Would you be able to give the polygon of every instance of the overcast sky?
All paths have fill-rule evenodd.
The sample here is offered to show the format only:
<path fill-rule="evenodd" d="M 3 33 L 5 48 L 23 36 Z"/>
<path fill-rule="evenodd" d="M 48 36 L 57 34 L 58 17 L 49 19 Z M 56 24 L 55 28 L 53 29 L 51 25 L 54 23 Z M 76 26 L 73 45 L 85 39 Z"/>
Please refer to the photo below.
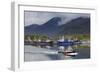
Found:
<path fill-rule="evenodd" d="M 33 24 L 38 24 L 39 25 L 43 24 L 49 20 L 54 17 L 61 17 L 61 21 L 60 24 L 63 24 L 69 21 L 78 17 L 90 17 L 90 15 L 89 14 L 85 14 L 81 13 L 82 14 L 78 13 L 68 13 L 54 12 L 43 12 L 29 11 L 24 11 L 24 13 L 25 19 L 24 17 L 25 21 L 24 19 L 25 23 L 25 27 L 26 26 Z"/>

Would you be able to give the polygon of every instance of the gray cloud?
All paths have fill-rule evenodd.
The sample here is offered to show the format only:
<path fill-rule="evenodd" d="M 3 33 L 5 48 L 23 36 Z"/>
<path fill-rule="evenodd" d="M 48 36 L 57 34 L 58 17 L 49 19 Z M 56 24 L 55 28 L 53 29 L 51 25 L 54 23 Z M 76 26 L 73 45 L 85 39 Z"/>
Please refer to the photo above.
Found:
<path fill-rule="evenodd" d="M 43 12 L 29 11 L 24 11 L 25 18 L 24 22 L 25 20 L 25 26 L 27 26 L 33 24 L 39 24 L 40 25 L 46 22 L 52 18 L 55 17 L 61 17 L 62 21 L 58 24 L 63 24 L 69 21 L 78 17 L 90 17 L 90 14 L 78 13 L 67 13 L 53 12 Z"/>

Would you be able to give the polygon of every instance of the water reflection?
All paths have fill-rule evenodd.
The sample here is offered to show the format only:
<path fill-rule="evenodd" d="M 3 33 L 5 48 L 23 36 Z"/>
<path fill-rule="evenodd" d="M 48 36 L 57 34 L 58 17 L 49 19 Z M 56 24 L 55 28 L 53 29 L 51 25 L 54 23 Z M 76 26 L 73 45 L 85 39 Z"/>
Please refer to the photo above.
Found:
<path fill-rule="evenodd" d="M 25 61 L 37 61 L 52 60 L 60 60 L 75 59 L 85 59 L 90 58 L 90 42 L 86 40 L 85 41 L 81 40 L 83 41 L 77 40 L 70 40 L 70 39 L 68 40 L 63 37 L 61 39 L 57 40 L 33 40 L 29 39 L 24 41 L 25 49 L 25 53 L 24 51 L 25 55 Z"/>

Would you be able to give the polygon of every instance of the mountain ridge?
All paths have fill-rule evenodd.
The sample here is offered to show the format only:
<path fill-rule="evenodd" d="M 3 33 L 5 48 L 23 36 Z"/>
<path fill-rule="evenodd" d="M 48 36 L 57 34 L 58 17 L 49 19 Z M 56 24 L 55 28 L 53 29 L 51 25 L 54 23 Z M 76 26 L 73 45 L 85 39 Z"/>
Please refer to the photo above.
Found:
<path fill-rule="evenodd" d="M 90 31 L 90 18 L 79 17 L 71 20 L 71 21 L 68 22 L 64 24 L 60 24 L 59 26 L 59 22 L 61 22 L 61 18 L 59 17 L 54 17 L 45 23 L 41 25 L 35 24 L 30 25 L 28 26 L 24 26 L 25 31 L 24 29 L 24 31 L 25 35 L 36 34 L 44 35 L 49 36 L 54 36 L 58 34 L 60 35 L 71 34 L 76 34 L 74 33 L 81 34 L 79 33 L 84 34 L 88 33 L 89 35 Z"/>

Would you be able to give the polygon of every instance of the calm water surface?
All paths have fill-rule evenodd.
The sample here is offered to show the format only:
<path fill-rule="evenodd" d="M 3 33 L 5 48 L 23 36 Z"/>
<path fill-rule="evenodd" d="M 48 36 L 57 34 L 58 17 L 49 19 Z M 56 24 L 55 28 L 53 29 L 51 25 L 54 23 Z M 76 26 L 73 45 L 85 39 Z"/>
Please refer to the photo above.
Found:
<path fill-rule="evenodd" d="M 57 54 L 50 54 L 49 52 L 57 52 L 59 50 L 60 46 L 51 46 L 53 47 L 49 46 L 39 46 L 25 45 L 24 48 L 24 55 L 25 53 L 24 57 L 24 61 L 28 62 L 29 61 L 43 61 L 56 60 L 63 60 L 76 59 L 86 59 L 90 58 L 90 48 L 79 48 L 78 45 L 77 46 L 78 48 L 73 48 L 73 46 L 69 46 L 79 54 L 73 57 L 71 56 L 65 56 L 62 54 L 61 53 Z M 65 47 L 64 48 L 64 49 L 68 49 L 68 46 L 67 46 Z M 48 53 L 44 53 L 44 52 L 48 52 Z"/>

